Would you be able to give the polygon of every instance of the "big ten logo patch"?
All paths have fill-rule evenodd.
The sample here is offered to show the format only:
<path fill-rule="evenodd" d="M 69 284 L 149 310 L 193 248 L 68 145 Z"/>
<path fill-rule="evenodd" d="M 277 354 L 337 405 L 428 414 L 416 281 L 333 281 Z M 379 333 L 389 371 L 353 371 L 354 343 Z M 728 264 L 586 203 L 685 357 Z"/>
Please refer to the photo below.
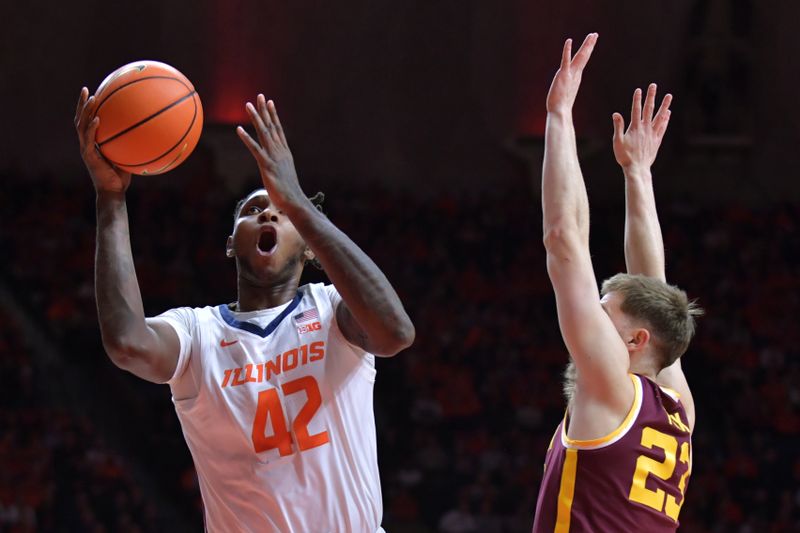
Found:
<path fill-rule="evenodd" d="M 298 325 L 297 330 L 299 334 L 304 334 L 309 333 L 314 331 L 318 331 L 322 329 L 321 322 L 312 322 L 314 323 Z"/>

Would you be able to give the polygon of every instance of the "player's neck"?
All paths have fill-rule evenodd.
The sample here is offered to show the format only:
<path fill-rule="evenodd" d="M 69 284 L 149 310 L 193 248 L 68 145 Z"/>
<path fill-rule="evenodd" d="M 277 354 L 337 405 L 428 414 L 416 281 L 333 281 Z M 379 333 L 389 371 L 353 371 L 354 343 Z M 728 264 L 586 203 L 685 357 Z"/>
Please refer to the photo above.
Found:
<path fill-rule="evenodd" d="M 650 360 L 644 357 L 637 361 L 631 361 L 629 372 L 644 376 L 654 380 L 656 379 L 658 372 L 656 365 Z"/>
<path fill-rule="evenodd" d="M 238 280 L 238 298 L 234 311 L 241 312 L 253 311 L 277 307 L 290 301 L 295 297 L 298 287 L 298 280 L 293 278 L 285 281 L 263 286 L 255 284 L 247 280 L 240 277 Z"/>

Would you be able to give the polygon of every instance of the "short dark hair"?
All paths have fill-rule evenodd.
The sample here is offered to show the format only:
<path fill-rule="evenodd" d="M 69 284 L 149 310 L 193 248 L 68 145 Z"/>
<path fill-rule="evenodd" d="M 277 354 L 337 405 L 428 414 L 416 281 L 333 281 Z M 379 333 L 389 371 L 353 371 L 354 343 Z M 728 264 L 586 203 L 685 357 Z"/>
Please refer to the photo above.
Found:
<path fill-rule="evenodd" d="M 703 311 L 693 300 L 689 300 L 686 293 L 674 285 L 670 285 L 658 279 L 641 275 L 633 275 L 621 273 L 603 281 L 601 295 L 614 291 L 621 294 L 623 298 L 620 309 L 629 316 L 647 323 L 650 328 L 654 345 L 661 358 L 660 367 L 665 368 L 673 364 L 687 350 L 689 343 L 695 332 L 695 317 L 702 315 Z"/>
<path fill-rule="evenodd" d="M 323 205 L 325 198 L 325 194 L 319 190 L 318 192 L 308 198 L 318 211 L 325 215 L 322 205 Z M 266 189 L 262 188 L 258 188 L 251 191 L 237 202 L 233 213 L 234 223 L 235 223 L 239 216 L 240 212 L 246 201 L 253 193 Z M 314 259 L 307 261 L 320 270 L 324 270 L 318 259 L 315 257 Z"/>

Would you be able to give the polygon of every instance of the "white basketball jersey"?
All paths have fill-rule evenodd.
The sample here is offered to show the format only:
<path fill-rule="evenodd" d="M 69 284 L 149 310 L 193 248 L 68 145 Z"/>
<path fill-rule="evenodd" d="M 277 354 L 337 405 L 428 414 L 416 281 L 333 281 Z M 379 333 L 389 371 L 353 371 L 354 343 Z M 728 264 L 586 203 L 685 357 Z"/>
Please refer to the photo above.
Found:
<path fill-rule="evenodd" d="M 301 287 L 295 299 L 264 328 L 251 321 L 238 321 L 227 306 L 173 309 L 159 316 L 171 324 L 181 339 L 181 353 L 175 374 L 170 381 L 176 411 L 196 468 L 205 509 L 206 528 L 212 532 L 374 532 L 380 529 L 382 509 L 373 408 L 374 356 L 349 343 L 338 328 L 334 313 L 340 297 L 332 285 L 314 284 Z"/>

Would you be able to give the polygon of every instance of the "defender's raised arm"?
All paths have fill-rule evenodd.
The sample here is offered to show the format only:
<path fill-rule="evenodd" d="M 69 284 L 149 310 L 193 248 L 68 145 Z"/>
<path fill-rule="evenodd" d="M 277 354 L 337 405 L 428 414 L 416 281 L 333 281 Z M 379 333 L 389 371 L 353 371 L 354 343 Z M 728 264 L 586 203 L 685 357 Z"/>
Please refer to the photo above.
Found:
<path fill-rule="evenodd" d="M 651 167 L 655 160 L 670 119 L 672 95 L 668 94 L 664 97 L 658 111 L 654 116 L 657 86 L 653 83 L 649 87 L 642 108 L 642 92 L 639 88 L 634 92 L 629 126 L 626 132 L 622 115 L 618 113 L 613 114 L 614 133 L 613 142 L 615 157 L 625 176 L 626 206 L 625 229 L 625 256 L 628 274 L 643 274 L 666 282 L 664 245 L 657 212 Z M 681 360 L 679 359 L 659 372 L 656 381 L 661 385 L 675 390 L 679 393 L 686 412 L 689 427 L 693 429 L 695 421 L 695 409 L 692 393 L 682 369 Z"/>
<path fill-rule="evenodd" d="M 564 341 L 577 368 L 577 385 L 583 397 L 592 399 L 615 413 L 624 413 L 630 406 L 633 396 L 633 388 L 627 375 L 629 363 L 625 346 L 601 305 L 589 249 L 589 206 L 585 186 L 578 159 L 572 115 L 572 107 L 579 88 L 583 70 L 589 60 L 598 34 L 589 34 L 573 59 L 571 55 L 571 41 L 567 40 L 563 49 L 560 67 L 554 78 L 547 99 L 547 115 L 542 187 L 544 242 L 547 252 L 547 267 L 556 297 L 559 323 Z M 590 433 L 594 431 L 596 417 L 587 416 L 588 424 L 579 424 Z M 605 427 L 613 427 L 618 421 L 611 415 L 609 422 L 597 424 L 596 430 L 602 432 Z"/>

